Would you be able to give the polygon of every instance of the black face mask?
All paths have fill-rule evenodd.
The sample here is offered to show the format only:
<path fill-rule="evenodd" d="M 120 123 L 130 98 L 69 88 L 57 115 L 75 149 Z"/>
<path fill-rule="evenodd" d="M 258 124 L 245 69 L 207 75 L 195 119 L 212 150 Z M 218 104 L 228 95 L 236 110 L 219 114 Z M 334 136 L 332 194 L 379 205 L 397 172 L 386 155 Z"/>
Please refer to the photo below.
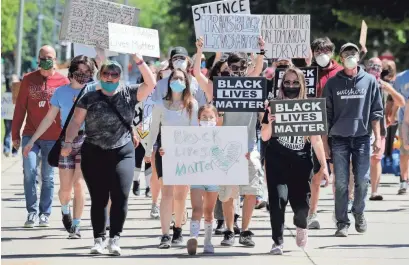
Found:
<path fill-rule="evenodd" d="M 279 69 L 285 69 L 289 68 L 289 65 L 280 65 L 275 68 Z"/>
<path fill-rule="evenodd" d="M 380 75 L 381 79 L 384 80 L 386 76 L 388 76 L 390 74 L 389 70 L 382 70 L 381 74 Z"/>
<path fill-rule="evenodd" d="M 283 87 L 283 93 L 286 98 L 293 99 L 298 97 L 300 92 L 300 87 Z"/>

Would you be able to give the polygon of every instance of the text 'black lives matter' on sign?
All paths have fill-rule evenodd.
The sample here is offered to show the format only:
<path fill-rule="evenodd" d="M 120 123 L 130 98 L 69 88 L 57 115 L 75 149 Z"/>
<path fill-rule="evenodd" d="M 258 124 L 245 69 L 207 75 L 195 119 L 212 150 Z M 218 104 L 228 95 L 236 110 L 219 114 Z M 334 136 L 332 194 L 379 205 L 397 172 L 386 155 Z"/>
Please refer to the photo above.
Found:
<path fill-rule="evenodd" d="M 289 15 L 262 15 L 261 34 L 265 41 L 266 56 L 269 58 L 308 58 L 310 51 L 310 15 L 302 15 L 293 14 Z"/>
<path fill-rule="evenodd" d="M 324 98 L 317 99 L 293 100 L 270 100 L 271 113 L 275 115 L 275 120 L 273 123 L 273 137 L 290 136 L 326 135 L 328 130 L 327 126 L 326 107 L 326 102 Z"/>
<path fill-rule="evenodd" d="M 307 97 L 311 98 L 315 98 L 317 94 L 318 71 L 318 67 L 301 67 L 299 68 L 304 74 L 306 85 L 306 89 Z M 278 93 L 281 86 L 283 77 L 286 70 L 287 69 L 276 69 L 275 73 L 274 94 L 274 98 L 278 98 Z"/>
<path fill-rule="evenodd" d="M 266 79 L 263 77 L 215 77 L 213 81 L 214 93 L 214 100 L 216 108 L 220 111 L 227 112 L 260 112 L 264 111 L 264 101 L 266 98 Z"/>
<path fill-rule="evenodd" d="M 259 43 L 260 29 L 261 17 L 257 15 L 235 15 L 221 14 L 219 15 L 202 15 L 202 18 L 199 24 L 198 36 L 203 36 L 204 42 L 203 50 L 210 52 L 232 52 L 236 51 L 245 52 L 257 52 L 260 50 Z"/>
<path fill-rule="evenodd" d="M 201 35 L 197 33 L 200 26 L 200 22 L 202 19 L 202 15 L 209 14 L 250 14 L 250 7 L 249 0 L 228 0 L 224 1 L 220 1 L 214 2 L 198 5 L 192 6 L 193 19 L 195 28 L 196 38 L 199 38 Z"/>

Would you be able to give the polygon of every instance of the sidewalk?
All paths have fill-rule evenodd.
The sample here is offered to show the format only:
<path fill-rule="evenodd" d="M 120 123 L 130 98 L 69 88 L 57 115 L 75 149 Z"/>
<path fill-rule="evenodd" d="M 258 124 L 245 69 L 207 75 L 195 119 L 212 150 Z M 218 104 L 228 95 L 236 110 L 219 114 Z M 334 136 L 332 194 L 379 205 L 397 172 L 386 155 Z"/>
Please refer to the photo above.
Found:
<path fill-rule="evenodd" d="M 213 237 L 216 254 L 212 256 L 199 255 L 192 257 L 187 255 L 185 248 L 172 248 L 168 250 L 159 250 L 157 247 L 160 240 L 160 221 L 149 219 L 150 200 L 143 196 L 136 198 L 132 193 L 130 196 L 128 216 L 120 243 L 123 251 L 121 257 L 93 256 L 88 255 L 90 246 L 93 242 L 90 224 L 90 201 L 88 196 L 82 224 L 82 240 L 68 240 L 66 231 L 62 227 L 58 195 L 58 174 L 55 180 L 55 192 L 53 213 L 51 217 L 51 228 L 22 229 L 26 216 L 23 188 L 23 180 L 21 158 L 3 158 L 1 176 L 2 218 L 1 251 L 2 265 L 21 264 L 39 265 L 44 264 L 68 264 L 72 265 L 93 264 L 103 265 L 108 264 L 136 264 L 197 265 L 203 264 L 220 265 L 232 262 L 236 265 L 249 264 L 333 265 L 398 265 L 409 264 L 409 195 L 400 196 L 396 195 L 398 188 L 398 178 L 391 176 L 383 176 L 380 191 L 385 201 L 377 202 L 367 201 L 368 232 L 361 236 L 351 225 L 349 238 L 335 238 L 333 235 L 335 231 L 332 216 L 333 207 L 332 192 L 330 187 L 323 189 L 319 206 L 319 215 L 322 229 L 310 231 L 309 244 L 305 252 L 295 245 L 295 228 L 292 222 L 291 208 L 287 207 L 285 238 L 285 252 L 283 256 L 268 256 L 272 243 L 269 216 L 265 210 L 255 210 L 251 228 L 255 235 L 256 247 L 252 249 L 241 247 L 236 237 L 236 246 L 231 248 L 223 248 L 219 246 L 221 237 Z M 185 242 L 188 236 L 189 223 L 184 226 Z M 200 238 L 199 245 L 203 245 L 203 238 Z"/>

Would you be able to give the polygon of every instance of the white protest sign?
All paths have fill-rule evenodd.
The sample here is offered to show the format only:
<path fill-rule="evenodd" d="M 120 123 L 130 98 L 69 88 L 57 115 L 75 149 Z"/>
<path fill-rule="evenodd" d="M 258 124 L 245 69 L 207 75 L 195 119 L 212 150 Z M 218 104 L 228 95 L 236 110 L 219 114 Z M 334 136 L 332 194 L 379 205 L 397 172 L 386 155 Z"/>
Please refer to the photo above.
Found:
<path fill-rule="evenodd" d="M 1 105 L 1 118 L 4 119 L 9 120 L 13 120 L 14 111 L 15 105 L 13 104 L 12 97 L 12 93 L 10 92 L 6 92 L 2 94 Z"/>
<path fill-rule="evenodd" d="M 76 43 L 74 43 L 74 57 L 81 55 L 84 55 L 90 58 L 95 58 L 97 55 L 95 48 L 87 45 Z M 108 50 L 105 50 L 105 57 L 110 57 L 117 56 L 118 54 L 117 52 L 113 52 Z"/>
<path fill-rule="evenodd" d="M 163 159 L 163 181 L 165 185 L 247 185 L 249 182 L 248 167 L 248 162 L 245 156 L 248 150 L 247 126 L 239 126 L 208 127 L 192 126 L 162 126 L 161 130 L 162 140 L 162 146 L 165 152 Z"/>
<path fill-rule="evenodd" d="M 63 19 L 61 27 L 60 36 L 60 41 L 68 41 L 92 46 L 96 46 L 107 50 L 109 46 L 108 29 L 108 22 L 111 22 L 128 25 L 137 25 L 140 10 L 134 7 L 118 4 L 114 2 L 99 0 L 67 0 L 65 6 Z"/>
<path fill-rule="evenodd" d="M 157 30 L 118 24 L 114 23 L 108 23 L 109 35 L 109 51 L 115 51 L 121 53 L 126 53 L 131 54 L 138 53 L 144 56 L 154 57 L 159 58 L 160 56 L 159 35 Z"/>
<path fill-rule="evenodd" d="M 311 27 L 310 15 L 262 15 L 261 30 L 261 34 L 263 37 L 265 42 L 266 56 L 269 58 L 308 58 L 310 51 L 310 25 Z"/>
<path fill-rule="evenodd" d="M 202 15 L 209 14 L 250 14 L 250 7 L 249 0 L 227 0 L 225 1 L 220 1 L 214 2 L 198 5 L 192 6 L 193 19 L 195 28 L 196 37 L 198 38 L 201 36 L 199 31 L 200 27 L 200 23 L 202 19 Z"/>
<path fill-rule="evenodd" d="M 199 36 L 203 36 L 204 42 L 203 50 L 210 52 L 232 52 L 236 51 L 245 52 L 259 52 L 260 48 L 258 43 L 259 43 L 261 17 L 256 15 L 230 15 L 222 14 L 220 15 L 202 15 L 202 17 L 198 31 Z"/>

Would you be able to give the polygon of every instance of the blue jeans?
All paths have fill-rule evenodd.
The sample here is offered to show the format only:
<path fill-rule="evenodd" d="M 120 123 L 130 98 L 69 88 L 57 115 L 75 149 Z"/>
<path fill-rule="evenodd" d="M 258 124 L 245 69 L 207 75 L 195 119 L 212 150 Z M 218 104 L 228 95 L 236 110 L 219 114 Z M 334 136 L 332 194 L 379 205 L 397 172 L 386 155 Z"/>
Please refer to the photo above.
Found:
<path fill-rule="evenodd" d="M 32 213 L 37 213 L 37 191 L 36 186 L 37 168 L 40 150 L 41 152 L 41 183 L 42 181 L 39 209 L 39 215 L 43 214 L 49 216 L 51 213 L 54 188 L 54 168 L 48 164 L 48 155 L 55 142 L 50 140 L 37 140 L 33 146 L 27 157 L 23 157 L 24 190 L 26 202 L 26 208 L 29 214 Z M 31 138 L 31 136 L 23 136 L 22 141 L 22 147 L 23 149 Z"/>
<path fill-rule="evenodd" d="M 3 153 L 10 153 L 11 141 L 11 140 L 12 120 L 4 120 L 5 128 L 5 132 L 3 146 Z M 15 155 L 16 155 L 18 151 L 13 147 L 12 148 L 12 154 Z"/>
<path fill-rule="evenodd" d="M 350 222 L 348 216 L 348 188 L 350 171 L 349 169 L 351 159 L 352 161 L 352 168 L 354 176 L 355 187 L 354 202 L 352 208 L 352 212 L 358 214 L 363 214 L 365 207 L 365 200 L 368 188 L 370 163 L 370 136 L 363 136 L 359 137 L 332 137 L 332 156 L 335 174 L 335 212 L 338 225 L 345 225 L 349 226 Z"/>

